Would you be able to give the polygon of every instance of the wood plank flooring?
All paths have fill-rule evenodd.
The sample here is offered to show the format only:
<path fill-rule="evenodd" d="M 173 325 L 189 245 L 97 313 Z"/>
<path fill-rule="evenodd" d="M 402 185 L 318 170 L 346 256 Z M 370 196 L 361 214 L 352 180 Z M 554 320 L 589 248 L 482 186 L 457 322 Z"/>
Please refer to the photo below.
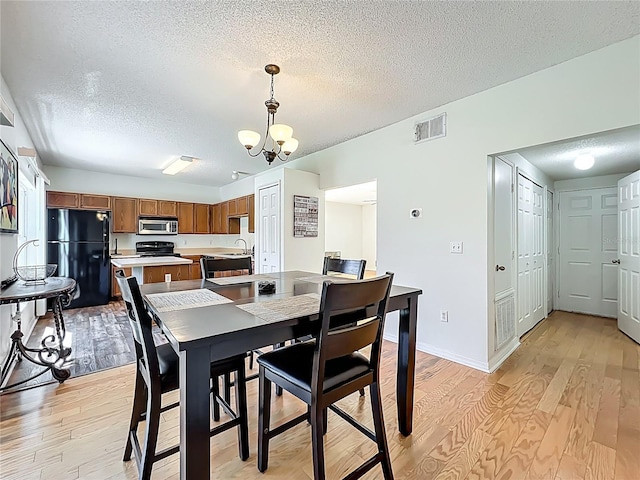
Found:
<path fill-rule="evenodd" d="M 489 375 L 418 351 L 416 379 L 414 434 L 406 439 L 397 432 L 395 406 L 395 343 L 384 343 L 382 390 L 387 431 L 395 477 L 401 479 L 600 480 L 636 480 L 640 478 L 640 347 L 618 331 L 614 320 L 557 311 L 525 337 L 523 344 L 497 372 Z M 62 385 L 49 385 L 0 397 L 0 477 L 4 480 L 25 479 L 137 479 L 134 462 L 121 462 L 133 391 L 134 365 L 129 365 L 73 379 Z M 211 440 L 212 479 L 256 479 L 271 478 L 301 480 L 312 478 L 310 429 L 305 423 L 272 440 L 269 470 L 263 475 L 256 469 L 257 382 L 248 383 L 251 455 L 245 463 L 237 457 L 236 432 L 230 431 Z M 325 442 L 328 479 L 341 478 L 374 452 L 374 444 L 332 413 Z M 304 411 L 304 405 L 286 392 L 272 407 L 273 422 L 281 422 Z M 178 411 L 163 413 L 159 448 L 176 443 L 179 435 Z M 369 395 L 364 398 L 355 395 L 341 401 L 341 407 L 371 427 Z M 153 471 L 153 479 L 178 479 L 179 454 L 157 463 Z M 375 469 L 364 478 L 371 480 L 383 478 L 379 469 Z"/>

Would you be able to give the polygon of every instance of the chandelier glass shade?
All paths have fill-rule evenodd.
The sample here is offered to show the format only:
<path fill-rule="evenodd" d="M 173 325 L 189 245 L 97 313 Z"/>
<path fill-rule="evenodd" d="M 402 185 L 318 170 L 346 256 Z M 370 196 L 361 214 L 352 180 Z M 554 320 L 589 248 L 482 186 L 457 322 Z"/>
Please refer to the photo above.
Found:
<path fill-rule="evenodd" d="M 277 65 L 270 64 L 265 66 L 265 72 L 271 76 L 271 84 L 270 97 L 265 103 L 267 110 L 267 125 L 263 141 L 259 151 L 252 153 L 251 150 L 259 144 L 262 137 L 259 133 L 249 130 L 242 130 L 238 132 L 238 138 L 240 142 L 247 150 L 250 156 L 255 157 L 263 153 L 266 161 L 270 164 L 277 158 L 282 161 L 286 161 L 289 155 L 295 151 L 298 147 L 298 140 L 292 137 L 293 133 L 293 128 L 287 125 L 275 123 L 275 115 L 280 104 L 274 97 L 274 76 L 279 73 L 280 69 Z M 271 143 L 270 148 L 266 145 L 271 138 Z"/>

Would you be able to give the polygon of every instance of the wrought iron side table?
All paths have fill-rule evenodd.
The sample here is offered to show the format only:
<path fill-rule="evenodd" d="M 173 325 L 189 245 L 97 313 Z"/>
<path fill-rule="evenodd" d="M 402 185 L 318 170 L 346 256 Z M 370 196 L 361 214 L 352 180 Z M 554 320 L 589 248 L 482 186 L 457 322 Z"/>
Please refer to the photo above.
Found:
<path fill-rule="evenodd" d="M 62 311 L 63 307 L 69 304 L 71 294 L 76 287 L 76 281 L 70 278 L 62 277 L 49 277 L 45 284 L 33 285 L 25 285 L 19 280 L 0 292 L 0 305 L 16 303 L 18 309 L 11 319 L 17 323 L 17 327 L 11 336 L 11 348 L 5 364 L 2 368 L 1 376 L 4 380 L 15 355 L 19 361 L 24 358 L 35 364 L 45 367 L 45 370 L 15 384 L 0 388 L 0 390 L 11 388 L 28 381 L 50 370 L 53 377 L 61 383 L 70 377 L 70 371 L 64 367 L 64 363 L 71 353 L 71 349 L 63 344 L 66 333 Z M 56 334 L 48 335 L 41 340 L 41 348 L 30 348 L 22 343 L 23 334 L 22 330 L 19 303 L 48 298 L 53 298 L 52 307 L 56 331 Z"/>

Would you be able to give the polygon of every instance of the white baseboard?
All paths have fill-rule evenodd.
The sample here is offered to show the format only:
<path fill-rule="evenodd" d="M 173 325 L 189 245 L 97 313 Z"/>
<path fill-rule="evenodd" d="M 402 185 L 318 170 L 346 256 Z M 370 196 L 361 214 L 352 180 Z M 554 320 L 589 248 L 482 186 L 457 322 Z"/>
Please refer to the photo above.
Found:
<path fill-rule="evenodd" d="M 490 359 L 489 364 L 489 373 L 492 373 L 497 370 L 512 353 L 521 345 L 518 338 L 516 337 L 509 343 L 497 357 Z"/>
<path fill-rule="evenodd" d="M 419 342 L 417 345 L 417 349 L 423 352 L 443 358 L 447 360 L 467 366 L 490 374 L 488 364 L 485 362 L 481 362 L 471 358 L 451 352 L 429 344 Z"/>
<path fill-rule="evenodd" d="M 398 337 L 397 333 L 394 333 L 390 334 L 384 333 L 383 335 L 383 339 L 394 343 L 398 343 Z"/>

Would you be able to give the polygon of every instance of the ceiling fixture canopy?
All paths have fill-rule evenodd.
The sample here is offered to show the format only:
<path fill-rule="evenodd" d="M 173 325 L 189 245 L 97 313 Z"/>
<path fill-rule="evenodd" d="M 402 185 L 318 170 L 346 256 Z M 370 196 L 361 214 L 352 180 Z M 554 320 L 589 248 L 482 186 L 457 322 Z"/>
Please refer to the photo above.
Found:
<path fill-rule="evenodd" d="M 581 170 L 587 170 L 593 167 L 595 161 L 593 156 L 589 154 L 581 154 L 583 155 L 578 155 L 574 162 L 575 168 Z"/>
<path fill-rule="evenodd" d="M 282 161 L 286 161 L 289 155 L 297 149 L 299 141 L 292 137 L 293 133 L 293 128 L 287 125 L 275 123 L 275 115 L 280 104 L 274 97 L 274 76 L 280 72 L 279 66 L 272 64 L 265 65 L 265 72 L 271 76 L 271 82 L 270 97 L 265 103 L 267 110 L 267 125 L 263 143 L 259 151 L 255 153 L 251 153 L 251 149 L 260 143 L 261 136 L 259 133 L 249 130 L 242 130 L 238 132 L 238 138 L 240 142 L 247 150 L 250 156 L 255 157 L 262 153 L 270 165 L 277 157 Z M 268 140 L 270 134 L 272 141 L 271 149 L 265 148 Z M 280 156 L 284 153 L 284 157 Z"/>

